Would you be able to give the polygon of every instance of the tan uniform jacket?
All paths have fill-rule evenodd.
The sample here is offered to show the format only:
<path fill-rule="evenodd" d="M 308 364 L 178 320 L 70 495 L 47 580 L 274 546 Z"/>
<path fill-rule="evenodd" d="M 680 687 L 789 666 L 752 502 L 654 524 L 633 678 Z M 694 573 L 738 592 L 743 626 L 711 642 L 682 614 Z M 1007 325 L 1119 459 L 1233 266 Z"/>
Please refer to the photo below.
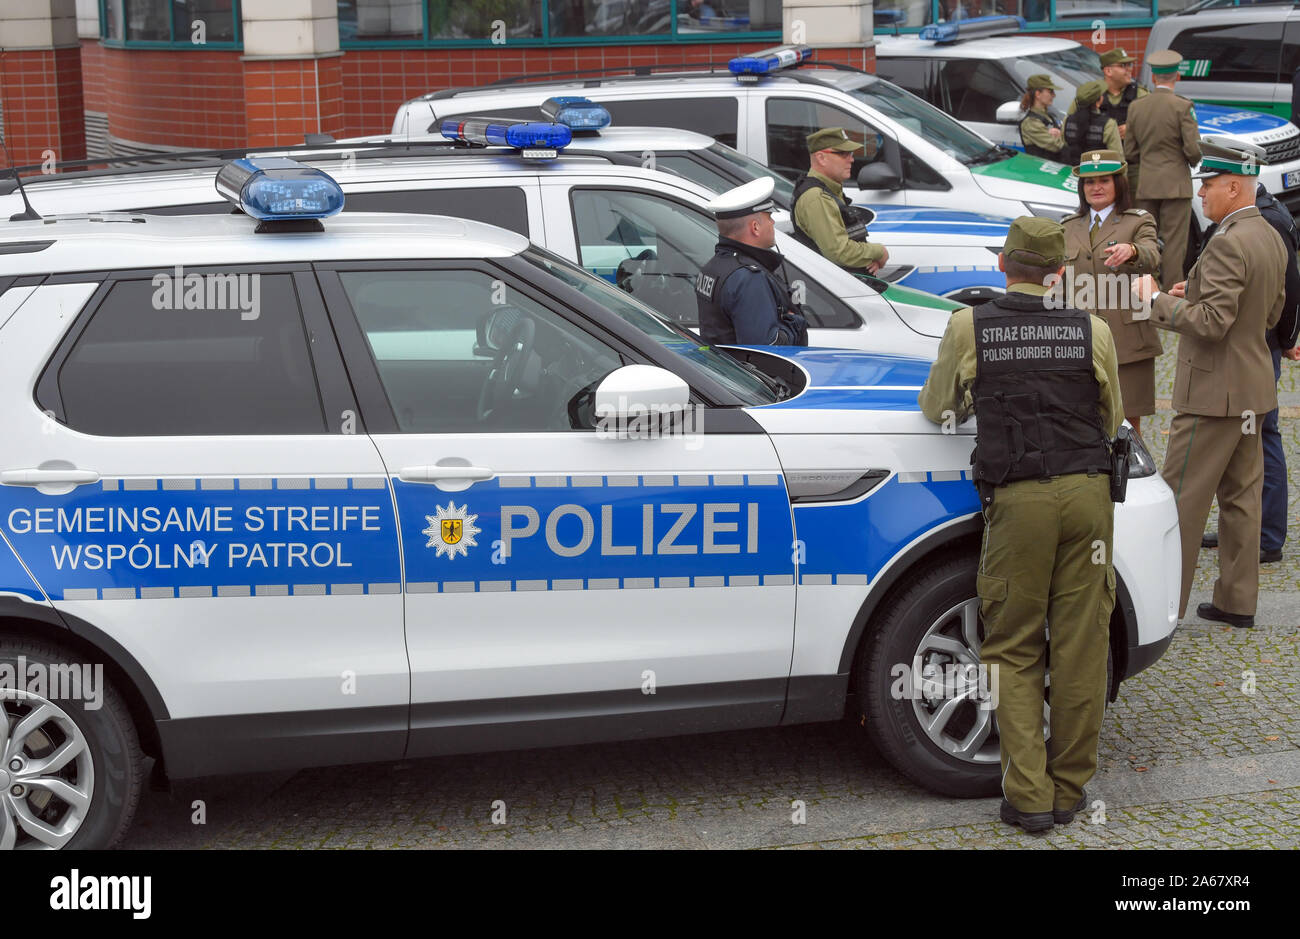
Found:
<path fill-rule="evenodd" d="M 1077 213 L 1062 220 L 1066 242 L 1066 278 L 1073 277 L 1073 295 L 1067 295 L 1068 304 L 1104 318 L 1113 333 L 1119 364 L 1125 364 L 1155 357 L 1163 352 L 1158 330 L 1148 321 L 1134 320 L 1129 282 L 1132 274 L 1158 274 L 1160 258 L 1155 221 L 1150 214 L 1140 209 L 1130 209 L 1122 213 L 1113 209 L 1100 227 L 1093 248 L 1089 235 L 1092 213 Z M 1135 257 L 1117 268 L 1105 266 L 1105 249 L 1110 243 L 1120 244 L 1133 243 L 1138 251 Z"/>
<path fill-rule="evenodd" d="M 830 188 L 832 195 L 815 186 L 804 192 L 794 206 L 794 216 L 799 225 L 813 240 L 822 254 L 834 263 L 847 268 L 863 268 L 880 259 L 884 253 L 882 245 L 855 241 L 848 238 L 842 216 L 834 200 L 842 197 L 843 185 L 814 170 L 808 174 Z"/>
<path fill-rule="evenodd" d="M 918 397 L 918 402 L 924 415 L 933 422 L 943 424 L 945 411 L 952 410 L 961 423 L 975 410 L 972 391 L 977 365 L 972 308 L 966 307 L 953 312 L 941 341 L 937 358 Z M 1123 419 L 1117 360 L 1113 338 L 1104 320 L 1094 315 L 1091 320 L 1094 373 L 1100 386 L 1100 414 L 1102 426 L 1110 438 L 1114 436 Z M 1047 292 L 1043 286 L 1028 284 L 1014 284 L 1008 290 L 1041 296 Z"/>
<path fill-rule="evenodd" d="M 1262 415 L 1276 407 L 1276 390 L 1265 332 L 1278 322 L 1285 297 L 1286 249 L 1279 235 L 1253 205 L 1231 214 L 1211 238 L 1188 276 L 1185 300 L 1161 292 L 1152 303 L 1151 322 L 1180 334 L 1172 407 L 1179 412 L 1204 416 L 1241 417 L 1246 410 Z"/>
<path fill-rule="evenodd" d="M 1058 153 L 1066 143 L 1062 134 L 1053 135 L 1049 127 L 1036 118 L 1026 116 L 1021 120 L 1020 128 L 1024 141 L 1054 153 Z M 1041 114 L 1047 115 L 1046 109 L 1038 108 L 1031 109 Z"/>
<path fill-rule="evenodd" d="M 1191 101 L 1176 94 L 1170 89 L 1158 87 L 1150 95 L 1138 98 L 1129 107 L 1123 151 L 1130 164 L 1136 161 L 1139 169 L 1138 191 L 1132 194 L 1135 199 L 1151 200 L 1189 198 L 1194 194 L 1189 170 L 1200 162 L 1199 132 Z"/>

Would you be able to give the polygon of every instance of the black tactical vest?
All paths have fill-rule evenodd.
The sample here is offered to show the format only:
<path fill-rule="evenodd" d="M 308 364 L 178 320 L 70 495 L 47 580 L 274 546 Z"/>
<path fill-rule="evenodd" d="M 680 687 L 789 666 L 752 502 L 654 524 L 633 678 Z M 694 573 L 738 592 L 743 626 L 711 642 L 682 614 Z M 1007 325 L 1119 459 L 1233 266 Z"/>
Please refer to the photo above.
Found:
<path fill-rule="evenodd" d="M 699 312 L 699 332 L 709 344 L 734 344 L 736 340 L 734 324 L 723 308 L 721 302 L 722 288 L 728 277 L 743 268 L 762 273 L 776 297 L 778 321 L 787 312 L 801 313 L 801 308 L 794 303 L 788 285 L 756 260 L 745 256 L 721 242 L 715 254 L 701 269 L 695 281 Z"/>
<path fill-rule="evenodd" d="M 1136 82 L 1130 82 L 1121 94 L 1119 103 L 1111 104 L 1108 97 L 1109 91 L 1103 92 L 1100 113 L 1106 117 L 1115 120 L 1118 125 L 1126 124 L 1129 105 L 1136 100 L 1139 86 Z"/>
<path fill-rule="evenodd" d="M 1061 160 L 1061 155 L 1032 144 L 1025 139 L 1022 128 L 1020 134 L 1022 145 L 1028 155 L 1038 157 L 1042 159 L 1057 161 Z M 1059 128 L 1060 124 L 1052 117 L 1041 112 L 1031 110 L 1024 115 L 1028 118 L 1032 118 L 1041 122 L 1048 128 Z"/>
<path fill-rule="evenodd" d="M 1077 111 L 1066 119 L 1063 135 L 1067 144 L 1057 159 L 1070 165 L 1076 164 L 1083 153 L 1094 150 L 1105 150 L 1104 132 L 1108 117 L 1095 111 L 1090 106 L 1082 111 Z"/>
<path fill-rule="evenodd" d="M 975 308 L 973 316 L 977 362 L 973 392 L 979 432 L 973 457 L 975 480 L 992 485 L 1066 474 L 1091 472 L 1110 473 L 1110 454 L 1099 411 L 1100 389 L 1093 370 L 1091 322 L 1088 313 L 1070 308 L 1047 310 L 1041 297 L 1010 293 Z"/>
<path fill-rule="evenodd" d="M 821 181 L 805 173 L 797 179 L 795 184 L 791 206 L 791 219 L 793 227 L 793 238 L 821 254 L 820 249 L 813 238 L 799 225 L 794 210 L 801 196 L 810 189 L 818 187 L 829 194 L 839 210 L 848 238 L 853 241 L 863 242 L 867 241 L 867 227 L 855 214 L 851 202 L 842 196 L 838 197 Z M 846 268 L 850 270 L 867 270 L 864 268 Z"/>

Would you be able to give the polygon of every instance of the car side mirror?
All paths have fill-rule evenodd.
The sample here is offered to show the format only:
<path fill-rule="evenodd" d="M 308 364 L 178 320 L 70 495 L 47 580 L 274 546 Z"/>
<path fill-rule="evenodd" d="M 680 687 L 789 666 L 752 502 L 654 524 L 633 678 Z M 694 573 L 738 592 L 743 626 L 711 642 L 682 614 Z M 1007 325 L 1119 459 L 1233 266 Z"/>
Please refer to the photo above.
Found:
<path fill-rule="evenodd" d="M 997 107 L 996 114 L 996 122 L 1004 124 L 1018 124 L 1021 119 L 1022 112 L 1019 101 L 1009 101 Z"/>
<path fill-rule="evenodd" d="M 901 181 L 897 172 L 889 165 L 881 161 L 877 161 L 864 166 L 857 178 L 859 190 L 897 190 L 901 188 Z"/>
<path fill-rule="evenodd" d="M 670 371 L 654 366 L 637 364 L 617 368 L 601 381 L 595 392 L 595 425 L 599 436 L 620 439 L 667 436 L 674 434 L 674 428 L 681 426 L 689 406 L 690 389 L 685 381 Z"/>

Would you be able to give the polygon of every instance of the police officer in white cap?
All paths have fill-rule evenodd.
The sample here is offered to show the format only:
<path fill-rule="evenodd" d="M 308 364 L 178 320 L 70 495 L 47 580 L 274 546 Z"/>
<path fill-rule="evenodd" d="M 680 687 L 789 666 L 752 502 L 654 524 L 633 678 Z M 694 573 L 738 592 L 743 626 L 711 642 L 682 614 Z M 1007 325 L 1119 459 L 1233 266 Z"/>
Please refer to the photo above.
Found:
<path fill-rule="evenodd" d="M 762 177 L 717 196 L 708 206 L 717 219 L 720 237 L 714 256 L 701 270 L 695 282 L 702 339 L 711 344 L 808 345 L 806 320 L 781 271 L 782 256 L 774 250 L 776 229 L 772 220 L 774 180 Z"/>

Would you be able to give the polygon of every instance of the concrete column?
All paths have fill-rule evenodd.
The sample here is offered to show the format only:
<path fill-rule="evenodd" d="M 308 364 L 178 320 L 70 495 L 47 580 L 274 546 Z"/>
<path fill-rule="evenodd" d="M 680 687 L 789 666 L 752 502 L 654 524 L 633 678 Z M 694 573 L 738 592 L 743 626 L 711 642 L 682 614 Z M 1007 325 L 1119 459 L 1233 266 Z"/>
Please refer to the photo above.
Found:
<path fill-rule="evenodd" d="M 341 134 L 344 127 L 341 65 L 336 0 L 243 0 L 241 6 L 244 53 L 243 64 L 248 146 L 302 143 L 305 133 Z"/>
<path fill-rule="evenodd" d="M 845 51 L 831 54 L 819 54 L 819 58 L 843 62 L 874 71 L 873 0 L 782 0 L 783 41 L 827 49 Z"/>
<path fill-rule="evenodd" d="M 53 160 L 79 159 L 86 156 L 80 54 L 75 0 L 0 0 L 0 93 L 0 110 L 3 116 L 3 130 L 10 157 L 16 164 L 27 165 Z"/>

